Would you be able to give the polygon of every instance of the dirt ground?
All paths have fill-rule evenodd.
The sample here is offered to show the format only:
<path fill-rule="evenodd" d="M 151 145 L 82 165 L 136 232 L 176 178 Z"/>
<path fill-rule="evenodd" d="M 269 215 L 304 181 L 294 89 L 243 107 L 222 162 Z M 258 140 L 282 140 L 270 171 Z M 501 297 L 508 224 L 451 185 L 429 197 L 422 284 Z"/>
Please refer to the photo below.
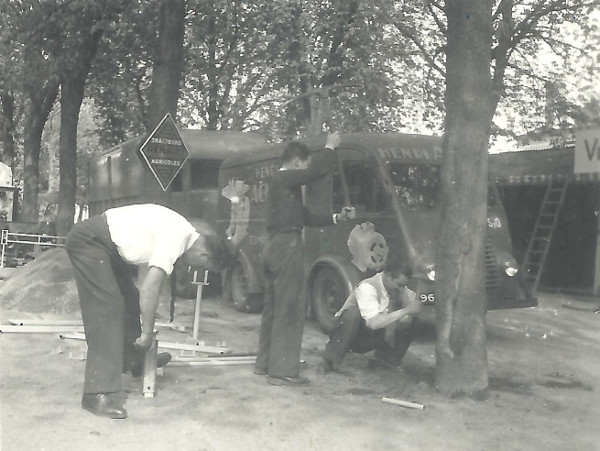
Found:
<path fill-rule="evenodd" d="M 312 380 L 308 387 L 275 387 L 267 384 L 264 377 L 252 374 L 252 365 L 197 367 L 168 367 L 157 380 L 158 393 L 153 399 L 143 397 L 141 379 L 123 377 L 128 420 L 110 420 L 97 417 L 80 409 L 84 364 L 85 342 L 58 338 L 59 334 L 4 333 L 0 335 L 1 374 L 0 385 L 0 430 L 2 451 L 161 450 L 450 450 L 600 450 L 600 357 L 600 316 L 592 313 L 596 300 L 557 294 L 542 294 L 538 308 L 489 312 L 487 317 L 490 394 L 488 400 L 448 399 L 437 394 L 433 387 L 435 366 L 433 312 L 424 313 L 421 330 L 405 359 L 402 372 L 369 367 L 369 355 L 348 355 L 341 374 L 320 375 L 315 370 L 327 339 L 313 322 L 307 324 L 303 344 L 304 374 Z M 0 270 L 0 322 L 6 325 L 9 319 L 80 319 L 74 287 L 63 250 L 52 250 L 21 268 Z M 210 346 L 223 345 L 237 353 L 252 353 L 256 349 L 260 316 L 240 313 L 210 295 L 201 304 L 200 339 Z M 159 337 L 161 341 L 191 343 L 194 301 L 178 300 L 174 324 L 187 327 L 187 331 L 160 328 Z M 425 404 L 424 410 L 409 409 L 381 402 L 382 396 Z M 162 304 L 159 321 L 167 322 L 169 306 Z"/>

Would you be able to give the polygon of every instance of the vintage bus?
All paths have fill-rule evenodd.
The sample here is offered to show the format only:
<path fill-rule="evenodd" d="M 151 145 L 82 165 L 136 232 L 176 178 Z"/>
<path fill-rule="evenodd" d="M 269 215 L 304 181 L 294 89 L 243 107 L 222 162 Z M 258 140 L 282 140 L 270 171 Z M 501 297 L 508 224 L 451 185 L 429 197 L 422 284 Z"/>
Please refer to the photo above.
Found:
<path fill-rule="evenodd" d="M 325 332 L 331 327 L 335 313 L 355 285 L 383 264 L 387 253 L 399 253 L 411 266 L 419 283 L 418 290 L 421 301 L 427 304 L 434 303 L 435 255 L 440 224 L 440 175 L 442 160 L 441 139 L 437 137 L 391 133 L 350 133 L 341 135 L 338 163 L 328 176 L 306 187 L 304 193 L 306 206 L 315 212 L 330 213 L 337 211 L 348 202 L 357 209 L 357 219 L 333 227 L 305 228 L 305 287 L 303 295 L 311 298 L 311 312 Z M 229 242 L 235 262 L 218 277 L 225 298 L 232 301 L 236 309 L 247 312 L 260 311 L 264 288 L 261 253 L 267 238 L 265 219 L 265 203 L 271 175 L 279 169 L 284 144 L 268 144 L 261 135 L 248 133 L 184 130 L 180 133 L 191 155 L 168 190 L 163 192 L 139 156 L 140 136 L 90 160 L 88 198 L 91 214 L 97 214 L 112 206 L 145 202 L 155 202 L 171 207 L 207 233 L 216 233 Z M 514 258 L 505 214 L 495 184 L 491 180 L 488 195 L 488 227 L 486 253 L 486 282 L 488 309 L 532 306 L 536 304 L 519 272 Z M 178 294 L 193 297 L 196 292 L 189 282 L 194 269 L 176 267 Z M 326 137 L 322 136 L 300 140 L 314 150 L 323 148 Z M 361 258 L 370 260 L 371 265 L 359 264 L 351 246 L 361 248 Z"/>
<path fill-rule="evenodd" d="M 322 228 L 306 227 L 304 231 L 306 284 L 304 295 L 311 297 L 312 312 L 325 332 L 332 326 L 335 314 L 354 286 L 369 274 L 369 269 L 356 262 L 356 255 L 351 254 L 351 234 L 358 225 L 368 225 L 364 233 L 362 258 L 372 259 L 371 271 L 384 261 L 386 252 L 400 254 L 411 266 L 419 283 L 419 297 L 425 304 L 434 302 L 435 255 L 440 224 L 440 175 L 442 160 L 441 139 L 436 137 L 390 133 L 354 133 L 341 135 L 341 143 L 337 151 L 339 163 L 328 176 L 306 187 L 304 193 L 306 206 L 315 212 L 328 213 L 339 211 L 348 201 L 357 210 L 357 219 L 348 222 Z M 263 289 L 261 250 L 267 238 L 265 223 L 265 202 L 269 186 L 269 178 L 278 168 L 285 143 L 234 156 L 224 161 L 220 169 L 219 184 L 223 190 L 220 202 L 217 229 L 232 242 L 236 255 L 236 262 L 223 281 L 230 290 L 228 294 L 239 310 L 253 311 L 260 309 Z M 486 281 L 488 309 L 533 306 L 537 301 L 532 298 L 514 260 L 506 216 L 495 185 L 490 177 L 488 200 L 486 260 Z M 300 140 L 314 150 L 325 146 L 325 136 Z"/>

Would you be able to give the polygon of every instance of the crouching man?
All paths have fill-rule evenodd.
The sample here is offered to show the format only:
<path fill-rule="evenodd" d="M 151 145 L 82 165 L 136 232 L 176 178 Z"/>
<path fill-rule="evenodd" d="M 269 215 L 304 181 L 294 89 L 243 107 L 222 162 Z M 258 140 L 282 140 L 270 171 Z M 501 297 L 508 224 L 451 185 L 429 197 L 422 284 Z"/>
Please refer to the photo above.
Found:
<path fill-rule="evenodd" d="M 336 315 L 336 322 L 330 334 L 330 339 L 326 346 L 320 369 L 325 373 L 337 369 L 348 351 L 364 354 L 375 349 L 375 357 L 386 366 L 398 367 L 412 341 L 416 325 L 416 315 L 421 311 L 421 305 L 416 297 L 416 293 L 407 287 L 412 274 L 410 268 L 395 262 L 390 262 L 384 271 L 364 280 L 355 288 Z"/>

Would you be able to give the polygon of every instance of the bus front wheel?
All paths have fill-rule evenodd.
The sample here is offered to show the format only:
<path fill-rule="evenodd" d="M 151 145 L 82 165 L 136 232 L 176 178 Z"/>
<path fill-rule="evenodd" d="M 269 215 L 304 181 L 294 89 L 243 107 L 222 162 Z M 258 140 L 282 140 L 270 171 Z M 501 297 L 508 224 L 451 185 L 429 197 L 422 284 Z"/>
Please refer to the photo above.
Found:
<path fill-rule="evenodd" d="M 336 270 L 332 268 L 327 267 L 319 270 L 313 281 L 311 289 L 314 315 L 321 328 L 325 333 L 329 333 L 333 328 L 335 321 L 335 314 L 342 306 L 348 295 L 341 279 Z"/>
<path fill-rule="evenodd" d="M 248 313 L 254 313 L 259 312 L 262 308 L 262 294 L 258 293 L 248 293 L 248 277 L 241 263 L 237 262 L 230 271 L 230 282 L 231 298 L 234 304 L 234 306 L 238 311 Z"/>

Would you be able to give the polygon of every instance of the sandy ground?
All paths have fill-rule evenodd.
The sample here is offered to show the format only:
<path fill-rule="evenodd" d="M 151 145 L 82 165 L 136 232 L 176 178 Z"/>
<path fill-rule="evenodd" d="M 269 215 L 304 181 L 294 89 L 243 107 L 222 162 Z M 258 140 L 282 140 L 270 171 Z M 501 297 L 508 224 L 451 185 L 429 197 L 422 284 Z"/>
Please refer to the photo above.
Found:
<path fill-rule="evenodd" d="M 310 387 L 271 387 L 263 377 L 252 374 L 252 365 L 220 366 L 188 368 L 168 366 L 157 382 L 158 392 L 154 398 L 143 397 L 141 379 L 123 377 L 128 420 L 107 420 L 85 412 L 80 407 L 85 351 L 85 342 L 60 339 L 58 334 L 29 334 L 3 333 L 0 337 L 1 372 L 0 387 L 0 430 L 2 451 L 57 450 L 313 450 L 600 450 L 600 357 L 600 315 L 593 315 L 594 300 L 559 294 L 542 294 L 539 308 L 488 312 L 488 349 L 490 393 L 488 400 L 448 399 L 436 393 L 433 386 L 435 368 L 432 312 L 424 314 L 421 331 L 406 356 L 402 373 L 369 366 L 369 355 L 348 355 L 341 374 L 320 375 L 315 370 L 327 339 L 312 322 L 307 324 L 303 345 L 304 374 L 311 379 Z M 17 269 L 0 271 L 0 323 L 5 324 L 12 318 L 80 319 L 74 291 L 59 250 Z M 256 348 L 260 316 L 239 313 L 215 297 L 207 297 L 202 303 L 200 338 L 207 345 L 224 345 L 238 353 L 252 353 Z M 194 301 L 179 300 L 174 324 L 187 327 L 186 331 L 160 329 L 159 340 L 191 343 Z M 409 409 L 381 402 L 383 396 L 425 404 L 424 410 Z M 167 305 L 162 304 L 159 321 L 167 321 Z"/>

